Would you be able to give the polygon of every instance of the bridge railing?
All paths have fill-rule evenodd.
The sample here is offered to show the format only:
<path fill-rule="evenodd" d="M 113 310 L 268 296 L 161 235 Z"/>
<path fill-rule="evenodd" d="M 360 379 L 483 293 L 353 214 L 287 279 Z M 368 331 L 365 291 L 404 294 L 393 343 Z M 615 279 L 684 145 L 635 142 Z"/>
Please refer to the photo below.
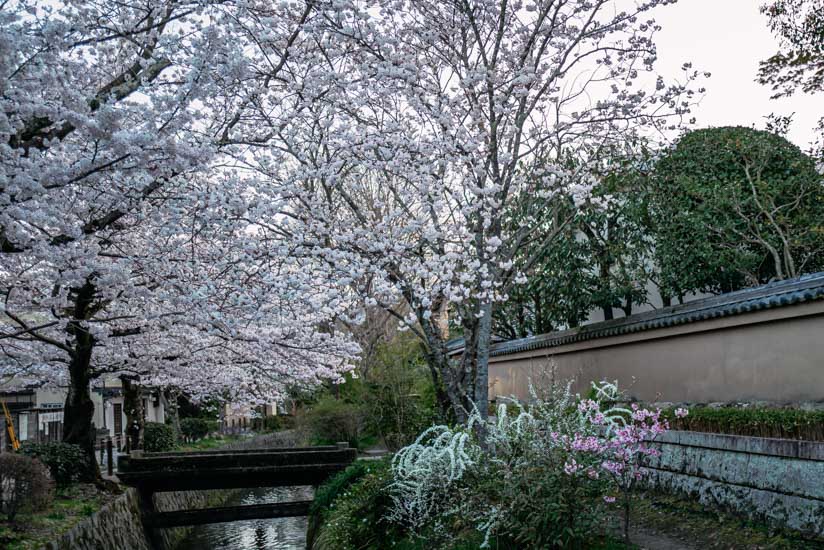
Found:
<path fill-rule="evenodd" d="M 140 495 L 144 524 L 147 528 L 180 526 L 257 518 L 267 518 L 306 515 L 310 502 L 274 503 L 274 504 L 166 512 L 155 512 L 153 501 L 154 493 L 171 491 L 318 485 L 336 473 L 343 470 L 357 458 L 357 451 L 344 443 L 337 446 L 231 450 L 155 453 L 135 453 L 120 456 L 118 477 L 125 484 L 136 487 Z"/>

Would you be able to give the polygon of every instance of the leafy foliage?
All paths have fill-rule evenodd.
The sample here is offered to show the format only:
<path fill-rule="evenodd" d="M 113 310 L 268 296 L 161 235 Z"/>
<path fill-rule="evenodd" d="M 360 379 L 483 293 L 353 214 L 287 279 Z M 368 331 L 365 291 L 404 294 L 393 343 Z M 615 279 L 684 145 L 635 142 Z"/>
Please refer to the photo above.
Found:
<path fill-rule="evenodd" d="M 328 480 L 316 490 L 310 510 L 311 515 L 324 513 L 325 510 L 329 509 L 337 498 L 347 490 L 349 486 L 356 482 L 366 475 L 374 470 L 375 466 L 369 467 L 365 461 L 355 461 L 351 465 Z"/>
<path fill-rule="evenodd" d="M 181 418 L 180 425 L 181 434 L 188 440 L 198 440 L 204 438 L 211 432 L 216 430 L 216 422 L 197 417 Z"/>
<path fill-rule="evenodd" d="M 435 394 L 432 380 L 427 371 L 426 362 L 419 341 L 406 334 L 400 334 L 390 341 L 379 344 L 361 365 L 359 382 L 361 386 L 360 399 L 366 416 L 367 430 L 383 439 L 388 448 L 394 451 L 412 442 L 416 436 L 434 421 L 436 416 Z"/>
<path fill-rule="evenodd" d="M 782 49 L 774 55 L 760 64 L 759 79 L 763 84 L 771 85 L 776 97 L 791 96 L 799 87 L 802 91 L 810 93 L 824 90 L 824 3 L 820 0 L 772 0 L 761 7 L 761 11 L 768 16 L 771 30 L 780 38 Z"/>
<path fill-rule="evenodd" d="M 360 446 L 360 439 L 363 434 L 366 420 L 364 411 L 361 405 L 338 399 L 330 395 L 322 395 L 318 401 L 305 409 L 298 420 L 299 425 L 306 429 L 314 444 L 331 444 L 344 441 L 355 447 Z"/>
<path fill-rule="evenodd" d="M 36 458 L 48 468 L 52 478 L 59 487 L 66 486 L 82 479 L 87 469 L 86 462 L 89 458 L 78 445 L 61 442 L 52 442 L 48 443 L 24 443 L 21 449 L 21 453 L 27 456 Z"/>
<path fill-rule="evenodd" d="M 563 194 L 546 199 L 532 196 L 524 197 L 522 201 L 546 203 L 545 216 L 538 224 L 545 229 L 539 240 L 547 242 L 539 254 L 520 253 L 515 264 L 526 275 L 526 283 L 510 288 L 507 301 L 495 308 L 495 333 L 508 338 L 519 338 L 578 326 L 596 309 L 602 310 L 605 319 L 613 319 L 613 308 L 622 309 L 626 315 L 631 315 L 634 306 L 647 302 L 647 283 L 655 277 L 651 261 L 652 240 L 648 230 L 642 191 L 648 164 L 647 153 L 643 151 L 631 159 L 618 154 L 609 159 L 610 166 L 601 175 L 588 196 L 582 199 Z M 517 226 L 522 222 L 522 207 L 516 202 L 512 208 L 507 226 Z"/>
<path fill-rule="evenodd" d="M 541 397 L 536 394 L 528 405 L 500 406 L 495 424 L 484 424 L 477 412 L 466 427 L 434 426 L 426 431 L 411 445 L 401 450 L 393 459 L 392 508 L 386 517 L 421 536 L 425 533 L 431 540 L 448 540 L 458 524 L 484 535 L 481 546 L 485 548 L 503 540 L 517 547 L 573 547 L 584 544 L 590 536 L 604 502 L 616 500 L 609 492 L 623 493 L 627 526 L 630 488 L 642 476 L 645 458 L 658 452 L 645 443 L 666 429 L 666 421 L 660 421 L 660 413 L 638 408 L 626 409 L 614 406 L 620 395 L 615 384 L 592 385 L 596 398 L 579 401 L 570 393 L 569 386 L 551 385 Z M 479 432 L 483 434 L 483 447 L 477 437 Z"/>
<path fill-rule="evenodd" d="M 610 495 L 643 475 L 643 458 L 657 452 L 644 442 L 666 429 L 658 414 L 639 408 L 624 409 L 613 406 L 619 395 L 614 385 L 604 383 L 594 388 L 594 399 L 578 400 L 566 386 L 552 386 L 526 406 L 499 407 L 496 424 L 485 424 L 483 447 L 477 438 L 480 415 L 474 414 L 468 427 L 434 426 L 422 433 L 417 440 L 397 453 L 390 462 L 355 464 L 320 488 L 313 515 L 322 517 L 320 532 L 312 547 L 316 550 L 366 548 L 440 549 L 444 550 L 488 548 L 588 548 L 598 544 L 605 502 L 614 500 Z"/>
<path fill-rule="evenodd" d="M 8 453 L 0 453 L 0 511 L 6 515 L 9 521 L 13 521 L 18 512 L 24 509 L 36 510 L 45 507 L 52 500 L 52 483 L 47 468 L 38 460 L 22 454 Z"/>
<path fill-rule="evenodd" d="M 292 421 L 292 417 L 282 416 L 284 415 L 273 415 L 271 416 L 267 416 L 260 419 L 260 425 L 262 430 L 267 431 L 278 431 L 284 429 L 288 429 Z"/>
<path fill-rule="evenodd" d="M 739 126 L 698 130 L 686 134 L 656 165 L 648 190 L 648 212 L 655 243 L 655 259 L 661 270 L 661 287 L 676 297 L 695 291 L 721 292 L 766 282 L 773 278 L 781 279 L 824 268 L 824 188 L 812 160 L 784 138 L 762 131 Z"/>
<path fill-rule="evenodd" d="M 812 411 L 796 409 L 763 408 L 758 407 L 691 407 L 688 417 L 676 418 L 673 408 L 663 411 L 673 428 L 678 429 L 705 432 L 776 438 L 798 439 L 813 441 L 824 441 L 824 411 L 820 410 Z"/>
<path fill-rule="evenodd" d="M 579 224 L 583 222 L 584 212 L 576 208 L 568 196 L 543 199 L 530 195 L 515 203 L 510 212 L 506 227 L 515 229 L 523 223 L 522 219 L 533 206 L 525 207 L 520 202 L 536 202 L 545 201 L 547 214 L 538 222 L 542 229 L 540 238 L 551 243 L 536 254 L 525 251 L 521 252 L 515 260 L 517 268 L 526 277 L 522 284 L 513 285 L 508 293 L 508 299 L 494 309 L 495 333 L 505 338 L 519 338 L 553 331 L 563 326 L 574 327 L 584 321 L 595 304 L 594 290 L 596 279 L 593 270 L 593 262 L 585 239 L 580 238 Z"/>
<path fill-rule="evenodd" d="M 166 424 L 154 422 L 146 422 L 144 429 L 144 450 L 148 452 L 166 452 L 171 450 L 175 447 L 176 443 L 174 431 L 172 427 Z"/>
<path fill-rule="evenodd" d="M 386 487 L 391 478 L 388 460 L 370 462 L 362 466 L 353 466 L 348 470 L 332 480 L 330 487 L 320 490 L 323 499 L 332 500 L 328 507 L 323 509 L 323 528 L 313 546 L 313 550 L 379 550 L 387 547 L 388 541 L 399 540 L 403 538 L 398 529 L 382 516 L 391 504 Z"/>
<path fill-rule="evenodd" d="M 419 341 L 407 333 L 395 333 L 381 338 L 369 345 L 357 369 L 357 376 L 347 376 L 344 384 L 336 385 L 307 403 L 296 419 L 315 442 L 330 443 L 346 440 L 354 443 L 356 438 L 359 447 L 372 440 L 381 440 L 392 451 L 408 444 L 438 416 L 434 386 Z"/>
<path fill-rule="evenodd" d="M 781 49 L 770 58 L 760 63 L 758 78 L 761 83 L 771 86 L 774 93 L 773 98 L 790 96 L 800 89 L 804 93 L 814 94 L 824 92 L 824 0 L 771 0 L 761 6 L 761 11 L 768 16 L 770 29 L 780 40 Z M 820 163 L 824 163 L 824 117 L 820 117 L 817 126 L 818 136 L 813 146 L 814 154 Z"/>

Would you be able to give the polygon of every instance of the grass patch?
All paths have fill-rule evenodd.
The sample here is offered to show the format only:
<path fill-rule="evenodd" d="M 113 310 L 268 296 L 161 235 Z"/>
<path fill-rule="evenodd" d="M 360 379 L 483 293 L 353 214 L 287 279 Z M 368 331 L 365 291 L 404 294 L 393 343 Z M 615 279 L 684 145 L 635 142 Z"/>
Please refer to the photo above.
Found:
<path fill-rule="evenodd" d="M 36 513 L 20 513 L 13 524 L 0 520 L 0 548 L 7 550 L 20 550 L 39 549 L 99 510 L 106 503 L 118 495 L 101 492 L 91 484 L 77 484 L 55 490 L 55 499 L 49 507 Z"/>
<path fill-rule="evenodd" d="M 197 441 L 183 444 L 174 449 L 176 451 L 189 452 L 203 450 L 215 450 L 227 445 L 244 439 L 243 435 L 219 435 L 206 437 Z"/>

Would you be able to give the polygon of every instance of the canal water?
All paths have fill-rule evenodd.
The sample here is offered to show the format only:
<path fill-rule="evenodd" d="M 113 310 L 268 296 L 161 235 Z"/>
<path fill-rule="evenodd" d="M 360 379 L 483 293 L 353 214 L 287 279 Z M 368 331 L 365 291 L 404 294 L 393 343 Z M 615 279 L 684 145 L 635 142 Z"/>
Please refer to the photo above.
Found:
<path fill-rule="evenodd" d="M 189 536 L 178 549 L 183 550 L 305 550 L 307 522 L 306 517 L 242 521 L 204 525 L 193 528 Z M 312 500 L 314 490 L 310 487 L 287 487 L 285 488 L 262 488 L 245 490 L 225 503 L 224 506 L 259 504 L 305 500 Z"/>

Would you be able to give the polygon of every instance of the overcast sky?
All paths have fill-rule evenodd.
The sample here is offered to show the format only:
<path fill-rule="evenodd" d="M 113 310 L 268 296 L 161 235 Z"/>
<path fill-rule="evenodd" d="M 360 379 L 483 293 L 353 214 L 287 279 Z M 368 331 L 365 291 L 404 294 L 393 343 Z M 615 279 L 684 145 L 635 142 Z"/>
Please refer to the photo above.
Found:
<path fill-rule="evenodd" d="M 824 113 L 824 93 L 815 96 L 800 94 L 778 100 L 770 100 L 771 89 L 755 82 L 759 61 L 767 58 L 777 51 L 778 43 L 767 28 L 767 18 L 758 11 L 764 0 L 679 0 L 677 4 L 658 8 L 655 18 L 663 28 L 657 37 L 659 60 L 658 71 L 665 76 L 679 75 L 679 67 L 686 61 L 692 61 L 696 69 L 713 73 L 706 81 L 707 94 L 701 103 L 693 112 L 697 119 L 697 127 L 735 125 L 763 127 L 767 114 L 787 115 L 795 113 L 788 138 L 803 149 L 812 141 L 816 122 Z"/>

